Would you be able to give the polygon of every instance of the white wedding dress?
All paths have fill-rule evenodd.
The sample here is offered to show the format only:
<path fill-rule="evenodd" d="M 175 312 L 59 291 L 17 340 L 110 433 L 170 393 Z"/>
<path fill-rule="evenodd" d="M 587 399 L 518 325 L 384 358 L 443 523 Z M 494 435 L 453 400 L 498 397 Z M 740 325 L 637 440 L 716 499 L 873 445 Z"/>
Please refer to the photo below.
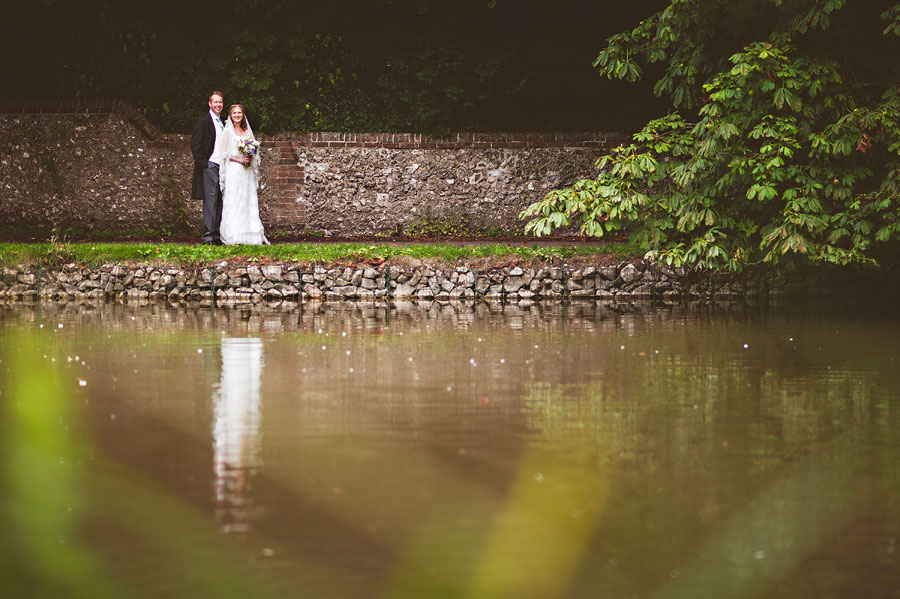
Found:
<path fill-rule="evenodd" d="M 259 215 L 257 190 L 258 186 L 259 155 L 254 155 L 248 166 L 230 160 L 231 157 L 239 158 L 242 156 L 238 149 L 238 140 L 254 137 L 248 123 L 246 135 L 240 138 L 236 135 L 233 124 L 229 119 L 220 143 L 224 144 L 224 152 L 222 158 L 225 164 L 220 169 L 220 183 L 223 193 L 223 206 L 220 227 L 220 238 L 225 245 L 234 245 L 238 244 L 257 245 L 268 244 Z"/>

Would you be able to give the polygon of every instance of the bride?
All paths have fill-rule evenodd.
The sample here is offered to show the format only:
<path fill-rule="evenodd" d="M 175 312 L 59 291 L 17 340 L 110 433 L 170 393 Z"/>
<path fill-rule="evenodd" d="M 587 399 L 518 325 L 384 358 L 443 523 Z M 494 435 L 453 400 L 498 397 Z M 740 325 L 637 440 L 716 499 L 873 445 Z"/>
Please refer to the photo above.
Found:
<path fill-rule="evenodd" d="M 239 151 L 239 142 L 255 138 L 241 105 L 237 104 L 230 107 L 228 120 L 220 137 L 217 155 L 226 162 L 220 170 L 220 186 L 223 192 L 223 205 L 220 229 L 220 238 L 225 245 L 245 244 L 252 245 L 268 244 L 259 215 L 257 190 L 260 159 L 257 152 L 247 157 Z"/>

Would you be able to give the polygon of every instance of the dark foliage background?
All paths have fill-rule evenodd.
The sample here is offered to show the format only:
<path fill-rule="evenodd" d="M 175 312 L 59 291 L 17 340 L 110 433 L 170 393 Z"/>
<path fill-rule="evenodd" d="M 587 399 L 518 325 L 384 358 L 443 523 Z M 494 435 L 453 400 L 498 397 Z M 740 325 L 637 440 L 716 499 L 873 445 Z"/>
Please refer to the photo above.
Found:
<path fill-rule="evenodd" d="M 629 86 L 602 78 L 591 65 L 608 35 L 633 26 L 665 4 L 659 0 L 626 2 L 560 0 L 554 3 L 519 0 L 393 0 L 294 2 L 288 0 L 162 1 L 141 4 L 111 0 L 80 2 L 38 0 L 16 6 L 8 33 L 8 101 L 67 98 L 115 98 L 130 101 L 165 131 L 187 132 L 211 90 L 222 89 L 227 103 L 240 102 L 247 108 L 256 129 L 269 132 L 292 130 L 448 132 L 452 131 L 631 130 L 665 110 L 647 86 Z"/>

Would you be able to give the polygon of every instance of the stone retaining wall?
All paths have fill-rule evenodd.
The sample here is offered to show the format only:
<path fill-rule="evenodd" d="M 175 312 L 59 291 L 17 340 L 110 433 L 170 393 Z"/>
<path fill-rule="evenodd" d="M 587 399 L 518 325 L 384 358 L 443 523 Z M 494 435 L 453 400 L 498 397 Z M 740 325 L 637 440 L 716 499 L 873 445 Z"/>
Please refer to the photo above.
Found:
<path fill-rule="evenodd" d="M 307 232 L 330 236 L 385 235 L 415 231 L 437 233 L 476 233 L 523 230 L 518 212 L 550 191 L 594 174 L 596 160 L 606 151 L 626 140 L 624 135 L 598 132 L 538 133 L 455 133 L 439 139 L 413 133 L 288 133 L 261 136 L 260 214 L 270 238 Z M 199 232 L 202 203 L 189 197 L 192 166 L 188 135 L 162 133 L 133 108 L 122 102 L 69 101 L 0 108 L 0 225 L 30 231 L 70 230 L 114 232 L 138 229 Z"/>
<path fill-rule="evenodd" d="M 682 269 L 661 269 L 640 263 L 627 262 L 616 266 L 523 268 L 515 267 L 481 271 L 465 267 L 441 268 L 426 266 L 333 267 L 290 265 L 236 266 L 225 265 L 199 268 L 107 265 L 89 268 L 71 265 L 53 269 L 25 266 L 3 269 L 0 278 L 0 300 L 43 300 L 64 301 L 88 299 L 117 301 L 154 300 L 181 302 L 211 302 L 215 294 L 216 302 L 239 303 L 405 299 L 427 301 L 498 299 L 510 301 L 579 298 L 627 300 L 642 299 L 682 300 L 687 299 L 730 299 L 777 295 L 793 289 L 785 279 L 690 277 Z"/>

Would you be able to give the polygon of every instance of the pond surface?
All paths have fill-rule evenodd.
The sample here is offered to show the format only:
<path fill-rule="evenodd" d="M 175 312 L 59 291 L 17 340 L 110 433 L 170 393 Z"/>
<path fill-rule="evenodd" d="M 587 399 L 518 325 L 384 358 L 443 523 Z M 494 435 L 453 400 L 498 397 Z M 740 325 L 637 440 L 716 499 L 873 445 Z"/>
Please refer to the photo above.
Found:
<path fill-rule="evenodd" d="M 0 595 L 7 597 L 471 597 L 898 597 L 900 512 L 900 322 L 891 311 L 856 307 L 771 309 L 673 307 L 622 310 L 598 303 L 563 305 L 340 305 L 299 308 L 177 308 L 161 306 L 0 306 Z"/>

